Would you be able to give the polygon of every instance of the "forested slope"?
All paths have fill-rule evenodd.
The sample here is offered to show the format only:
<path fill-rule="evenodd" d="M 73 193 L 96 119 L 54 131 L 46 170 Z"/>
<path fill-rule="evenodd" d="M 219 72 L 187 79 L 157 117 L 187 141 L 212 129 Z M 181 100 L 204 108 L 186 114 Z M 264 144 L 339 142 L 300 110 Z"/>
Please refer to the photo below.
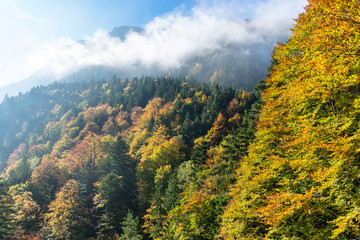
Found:
<path fill-rule="evenodd" d="M 57 83 L 44 87 L 33 88 L 29 93 L 5 99 L 0 106 L 2 164 L 4 171 L 2 175 L 1 195 L 0 232 L 1 238 L 13 239 L 118 239 L 127 239 L 132 230 L 138 238 L 212 239 L 217 235 L 223 208 L 229 200 L 228 188 L 235 180 L 234 171 L 252 138 L 254 130 L 253 122 L 258 108 L 258 94 L 222 87 L 166 78 L 145 78 L 128 81 L 115 78 L 108 82 L 68 83 Z"/>
<path fill-rule="evenodd" d="M 269 77 L 258 88 L 261 92 L 234 91 L 230 88 L 166 78 L 143 78 L 125 81 L 114 78 L 110 81 L 83 83 L 60 83 L 33 89 L 30 93 L 6 99 L 0 106 L 0 135 L 3 171 L 0 189 L 0 237 L 6 239 L 129 239 L 130 235 L 137 239 L 360 239 L 360 177 L 359 173 L 360 113 L 360 63 L 359 59 L 360 39 L 360 3 L 356 0 L 310 0 L 305 13 L 298 17 L 291 37 L 286 44 L 280 44 L 275 49 Z"/>
<path fill-rule="evenodd" d="M 360 7 L 359 1 L 351 0 L 310 0 L 305 13 L 299 17 L 293 31 L 293 35 L 285 45 L 281 45 L 275 49 L 274 58 L 275 65 L 266 84 L 267 89 L 263 93 L 264 104 L 259 119 L 255 141 L 250 147 L 250 153 L 242 162 L 237 172 L 237 181 L 231 191 L 232 200 L 222 217 L 221 237 L 225 239 L 360 239 L 360 221 L 359 208 L 360 204 L 359 167 L 359 113 L 359 87 Z"/>

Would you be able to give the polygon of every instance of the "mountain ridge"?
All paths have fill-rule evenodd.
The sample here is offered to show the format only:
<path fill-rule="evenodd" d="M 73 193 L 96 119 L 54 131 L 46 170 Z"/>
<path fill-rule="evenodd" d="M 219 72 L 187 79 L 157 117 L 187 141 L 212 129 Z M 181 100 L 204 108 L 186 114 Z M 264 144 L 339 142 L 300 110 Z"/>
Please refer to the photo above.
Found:
<path fill-rule="evenodd" d="M 0 99 L 3 99 L 5 95 L 12 96 L 16 95 L 20 92 L 25 92 L 38 85 L 46 85 L 52 82 L 57 81 L 76 81 L 80 81 L 100 80 L 104 79 L 108 80 L 115 76 L 125 79 L 132 79 L 133 77 L 150 76 L 157 77 L 162 76 L 166 76 L 178 78 L 195 79 L 204 82 L 217 82 L 223 85 L 228 85 L 237 89 L 242 88 L 250 90 L 266 75 L 266 71 L 270 60 L 270 53 L 273 45 L 270 41 L 262 44 L 254 44 L 240 45 L 236 44 L 227 46 L 211 53 L 189 56 L 187 60 L 180 66 L 175 68 L 165 69 L 158 66 L 147 66 L 137 65 L 127 68 L 109 67 L 104 65 L 88 66 L 69 73 L 65 76 L 58 78 L 44 70 L 39 71 L 24 80 L 0 88 Z M 145 30 L 143 28 L 132 26 L 119 26 L 108 32 L 109 36 L 118 38 L 125 42 L 127 34 L 131 33 L 144 34 Z M 79 43 L 86 44 L 87 40 L 80 40 Z"/>

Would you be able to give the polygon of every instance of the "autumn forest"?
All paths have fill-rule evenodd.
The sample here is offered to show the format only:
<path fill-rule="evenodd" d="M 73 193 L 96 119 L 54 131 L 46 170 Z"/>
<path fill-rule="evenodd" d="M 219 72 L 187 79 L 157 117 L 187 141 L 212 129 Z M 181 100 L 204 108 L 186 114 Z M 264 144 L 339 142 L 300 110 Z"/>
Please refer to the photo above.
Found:
<path fill-rule="evenodd" d="M 0 107 L 0 239 L 113 239 L 120 240 L 165 239 L 360 239 L 360 5 L 358 0 L 310 0 L 304 12 L 297 19 L 289 39 L 275 47 L 267 78 L 260 81 L 253 90 L 236 89 L 223 85 L 166 77 L 139 77 L 129 80 L 114 76 L 111 80 L 76 82 L 56 82 L 47 86 L 39 86 L 15 97 L 5 97 Z"/>

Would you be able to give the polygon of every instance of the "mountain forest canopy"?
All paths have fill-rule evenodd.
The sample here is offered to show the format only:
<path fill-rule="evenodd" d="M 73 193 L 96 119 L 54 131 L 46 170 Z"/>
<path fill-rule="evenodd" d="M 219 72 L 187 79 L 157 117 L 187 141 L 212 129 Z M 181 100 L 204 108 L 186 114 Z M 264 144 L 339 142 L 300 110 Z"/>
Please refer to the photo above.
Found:
<path fill-rule="evenodd" d="M 2 179 L 1 196 L 3 212 L 1 239 L 125 239 L 170 238 L 175 235 L 193 238 L 213 238 L 217 233 L 223 206 L 229 201 L 228 186 L 235 181 L 234 171 L 241 156 L 245 155 L 248 143 L 252 138 L 254 130 L 254 120 L 258 107 L 259 94 L 220 86 L 174 79 L 145 77 L 128 81 L 114 77 L 111 81 L 72 83 L 57 83 L 47 86 L 33 88 L 30 92 L 14 97 L 7 97 L 0 106 L 0 125 Z M 197 210 L 202 205 L 206 207 L 200 215 Z M 204 221 L 204 216 L 210 216 L 209 221 Z M 178 229 L 180 222 L 183 227 Z"/>
<path fill-rule="evenodd" d="M 289 40 L 275 48 L 268 77 L 251 92 L 223 86 L 167 77 L 146 77 L 123 80 L 116 77 L 110 80 L 64 83 L 57 82 L 47 86 L 36 87 L 27 93 L 14 97 L 6 97 L 0 105 L 0 165 L 2 171 L 0 185 L 0 239 L 7 239 L 360 239 L 360 208 L 359 142 L 360 100 L 359 93 L 360 3 L 356 0 L 309 0 L 309 4 L 297 20 Z"/>

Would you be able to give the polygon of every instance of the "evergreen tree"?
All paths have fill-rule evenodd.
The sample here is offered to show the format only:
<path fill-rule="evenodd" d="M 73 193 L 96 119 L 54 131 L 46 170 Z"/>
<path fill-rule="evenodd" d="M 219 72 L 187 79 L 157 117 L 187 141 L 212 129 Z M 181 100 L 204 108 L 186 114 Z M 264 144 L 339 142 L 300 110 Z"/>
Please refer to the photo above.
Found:
<path fill-rule="evenodd" d="M 98 231 L 98 238 L 104 239 L 111 238 L 121 231 L 120 226 L 121 219 L 126 215 L 127 204 L 124 198 L 123 184 L 121 176 L 119 176 L 113 173 L 109 173 L 109 174 L 102 178 L 99 184 L 99 194 L 95 200 L 95 204 L 97 204 L 98 208 L 102 208 L 102 215 L 101 215 L 97 225 Z"/>
<path fill-rule="evenodd" d="M 3 239 L 7 239 L 13 232 L 15 226 L 13 226 L 12 221 L 13 223 L 12 215 L 13 211 L 12 210 L 12 206 L 13 202 L 12 198 L 8 195 L 6 186 L 5 185 L 3 181 L 0 181 L 0 238 Z"/>
<path fill-rule="evenodd" d="M 119 240 L 141 240 L 144 238 L 143 237 L 139 232 L 138 228 L 139 226 L 139 222 L 138 217 L 134 217 L 130 210 L 129 210 L 123 222 L 121 223 L 122 227 L 121 226 L 123 233 L 118 239 Z"/>
<path fill-rule="evenodd" d="M 192 124 L 190 114 L 188 111 L 185 116 L 185 118 L 181 128 L 181 132 L 185 137 L 188 143 L 191 140 L 194 135 L 193 130 L 193 122 Z"/>
<path fill-rule="evenodd" d="M 27 179 L 31 176 L 31 173 L 32 169 L 31 169 L 27 158 L 24 158 L 20 159 L 16 166 L 9 171 L 8 178 L 8 184 L 11 185 L 15 185 L 21 183 L 25 183 Z"/>
<path fill-rule="evenodd" d="M 110 149 L 109 155 L 99 167 L 103 172 L 108 173 L 113 173 L 121 177 L 123 187 L 122 192 L 123 192 L 122 201 L 127 204 L 127 208 L 134 209 L 136 205 L 136 172 L 135 174 L 136 163 L 134 159 L 128 154 L 129 148 L 125 141 L 120 137 L 118 137 L 115 142 L 116 143 L 111 144 Z"/>

